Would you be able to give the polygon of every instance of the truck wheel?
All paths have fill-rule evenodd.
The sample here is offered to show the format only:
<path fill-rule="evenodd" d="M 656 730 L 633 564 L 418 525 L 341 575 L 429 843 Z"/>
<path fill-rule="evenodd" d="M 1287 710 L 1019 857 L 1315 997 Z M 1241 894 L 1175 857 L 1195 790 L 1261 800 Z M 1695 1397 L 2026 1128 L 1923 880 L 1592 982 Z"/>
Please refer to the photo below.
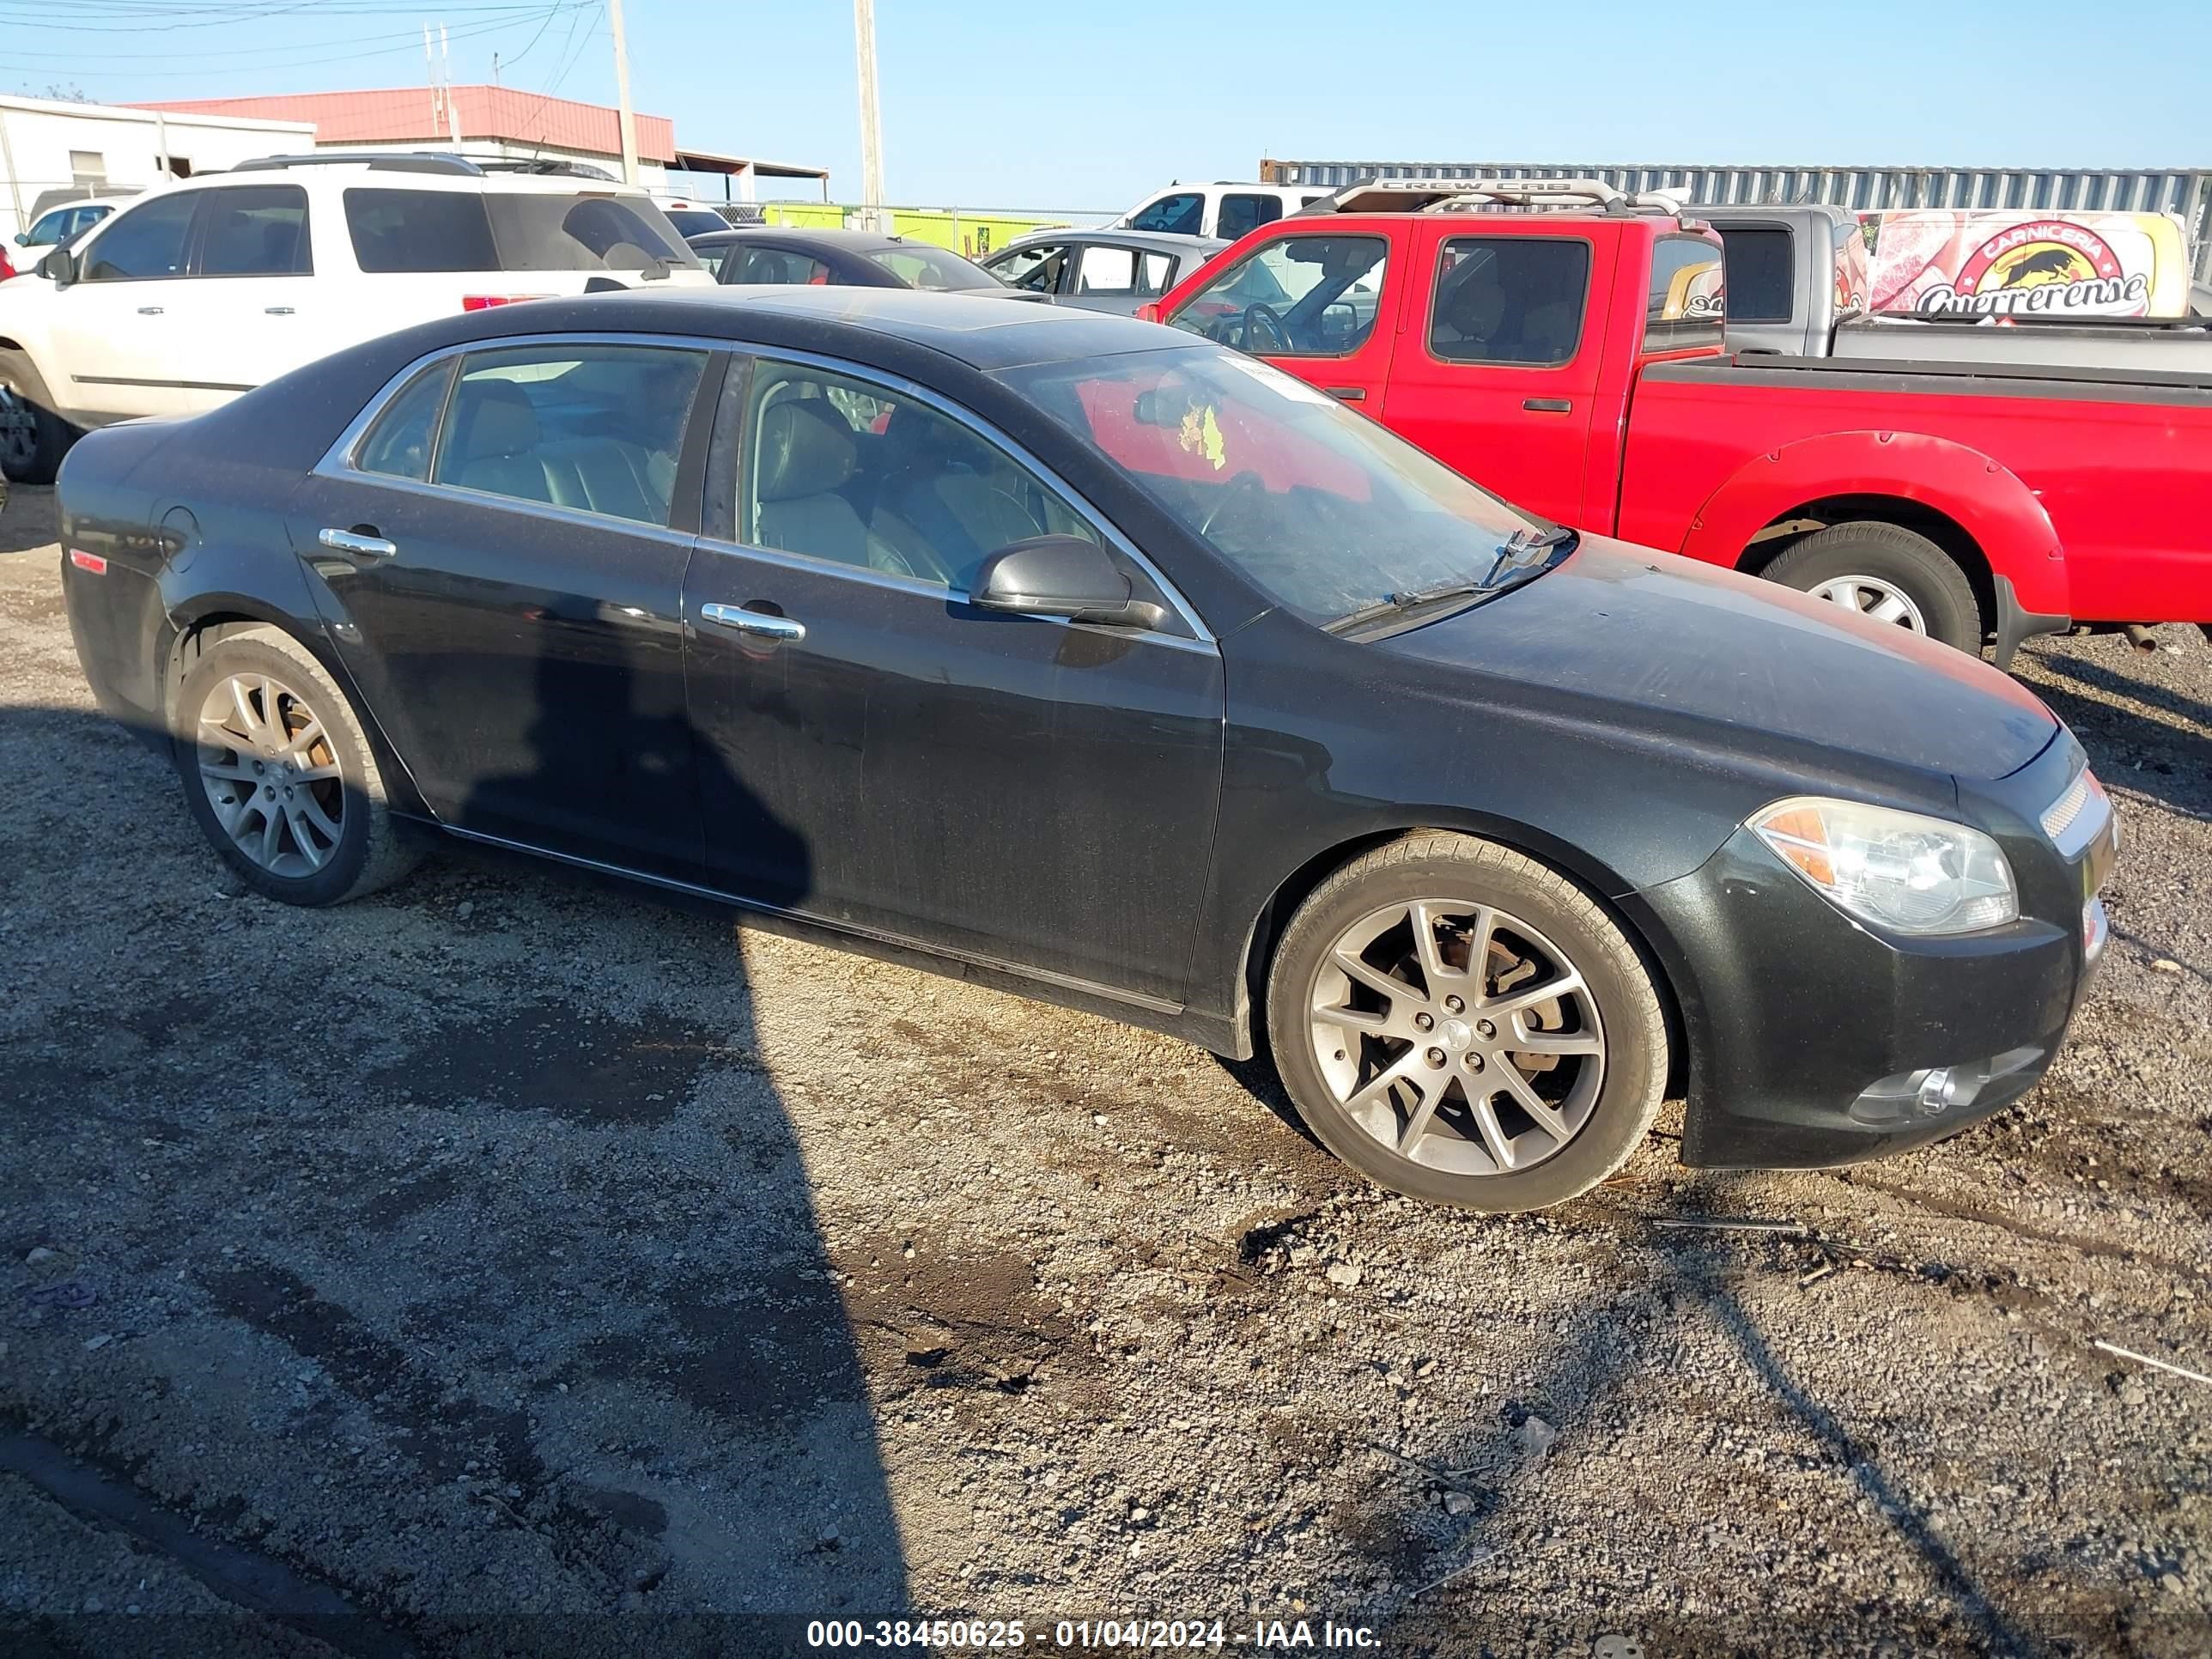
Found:
<path fill-rule="evenodd" d="M 6 388 L 21 411 L 31 416 L 28 428 L 15 423 L 0 428 L 0 471 L 15 482 L 28 484 L 52 484 L 65 453 L 79 434 L 53 409 L 46 386 L 25 354 L 15 350 L 0 350 L 0 388 Z"/>
<path fill-rule="evenodd" d="M 1617 1170 L 1643 1139 L 1660 1104 L 1669 1066 L 1667 1029 L 1653 981 L 1634 947 L 1590 897 L 1558 872 L 1506 848 L 1460 833 L 1413 833 L 1352 860 L 1318 887 L 1294 915 L 1270 968 L 1267 1032 L 1279 1073 L 1304 1122 L 1331 1151 L 1384 1186 L 1409 1195 L 1493 1213 L 1554 1205 L 1588 1191 Z"/>
<path fill-rule="evenodd" d="M 1984 629 L 1975 593 L 1963 570 L 1939 545 L 1917 532 L 1883 522 L 1855 522 L 1834 526 L 1804 538 L 1771 562 L 1762 573 L 1766 578 L 1855 610 L 1874 620 L 1890 623 L 1975 655 L 1981 652 Z"/>

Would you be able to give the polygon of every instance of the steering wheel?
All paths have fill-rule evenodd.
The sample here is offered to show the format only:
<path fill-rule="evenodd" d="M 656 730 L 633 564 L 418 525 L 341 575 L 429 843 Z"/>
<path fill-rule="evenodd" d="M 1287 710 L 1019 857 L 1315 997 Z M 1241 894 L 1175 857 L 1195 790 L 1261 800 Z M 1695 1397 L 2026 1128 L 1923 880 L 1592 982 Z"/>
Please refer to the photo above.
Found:
<path fill-rule="evenodd" d="M 1235 501 L 1255 493 L 1265 495 L 1265 483 L 1256 471 L 1248 469 L 1235 475 L 1223 489 L 1220 495 L 1199 525 L 1197 532 L 1202 539 L 1209 534 L 1213 523 Z"/>
<path fill-rule="evenodd" d="M 1253 302 L 1243 313 L 1242 343 L 1243 349 L 1250 353 L 1271 349 L 1287 353 L 1294 349 L 1280 316 L 1264 302 Z M 1260 325 L 1264 319 L 1266 332 L 1273 336 L 1275 343 L 1272 348 L 1259 343 L 1258 337 L 1261 331 Z"/>

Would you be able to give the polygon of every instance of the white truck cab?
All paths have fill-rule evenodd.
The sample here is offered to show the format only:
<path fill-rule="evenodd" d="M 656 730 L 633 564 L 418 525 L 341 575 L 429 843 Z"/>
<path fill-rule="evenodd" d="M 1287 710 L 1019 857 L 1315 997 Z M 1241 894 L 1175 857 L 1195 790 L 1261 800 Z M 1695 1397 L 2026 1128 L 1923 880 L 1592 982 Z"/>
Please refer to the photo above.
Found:
<path fill-rule="evenodd" d="M 1234 240 L 1262 225 L 1273 222 L 1332 193 L 1326 188 L 1222 181 L 1207 184 L 1176 184 L 1159 191 L 1112 222 L 1109 228 Z"/>

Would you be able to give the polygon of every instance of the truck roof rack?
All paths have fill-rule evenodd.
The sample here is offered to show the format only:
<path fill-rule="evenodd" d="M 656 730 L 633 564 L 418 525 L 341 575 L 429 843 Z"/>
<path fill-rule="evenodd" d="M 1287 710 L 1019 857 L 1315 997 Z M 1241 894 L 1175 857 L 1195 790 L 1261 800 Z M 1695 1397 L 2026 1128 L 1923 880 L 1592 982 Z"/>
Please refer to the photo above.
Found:
<path fill-rule="evenodd" d="M 1299 213 L 1316 215 L 1354 212 L 1448 212 L 1490 208 L 1513 210 L 1596 210 L 1610 215 L 1651 214 L 1680 218 L 1685 204 L 1678 195 L 1662 190 L 1631 194 L 1594 179 L 1371 179 L 1347 185 L 1298 210 Z"/>
<path fill-rule="evenodd" d="M 484 170 L 476 163 L 459 155 L 433 152 L 355 152 L 331 151 L 298 155 L 271 155 L 236 162 L 230 171 L 275 171 L 321 165 L 361 165 L 374 170 L 481 177 Z"/>

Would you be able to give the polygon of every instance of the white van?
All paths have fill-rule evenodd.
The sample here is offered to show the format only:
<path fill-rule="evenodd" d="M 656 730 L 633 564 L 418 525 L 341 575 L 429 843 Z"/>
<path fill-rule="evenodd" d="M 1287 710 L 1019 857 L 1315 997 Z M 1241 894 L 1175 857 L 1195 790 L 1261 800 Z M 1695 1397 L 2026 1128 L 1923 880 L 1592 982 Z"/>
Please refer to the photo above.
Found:
<path fill-rule="evenodd" d="M 644 285 L 710 288 L 715 284 L 660 209 L 644 192 L 561 163 L 479 164 L 449 154 L 333 152 L 258 160 L 145 192 L 40 262 L 44 281 L 0 284 L 0 470 L 19 482 L 47 483 L 77 430 L 128 418 L 197 413 L 349 344 L 435 317 L 532 299 Z"/>
<path fill-rule="evenodd" d="M 1173 185 L 1154 194 L 1116 220 L 1108 228 L 1215 238 L 1231 241 L 1261 225 L 1270 223 L 1331 192 L 1328 188 L 1218 181 L 1209 184 Z"/>

